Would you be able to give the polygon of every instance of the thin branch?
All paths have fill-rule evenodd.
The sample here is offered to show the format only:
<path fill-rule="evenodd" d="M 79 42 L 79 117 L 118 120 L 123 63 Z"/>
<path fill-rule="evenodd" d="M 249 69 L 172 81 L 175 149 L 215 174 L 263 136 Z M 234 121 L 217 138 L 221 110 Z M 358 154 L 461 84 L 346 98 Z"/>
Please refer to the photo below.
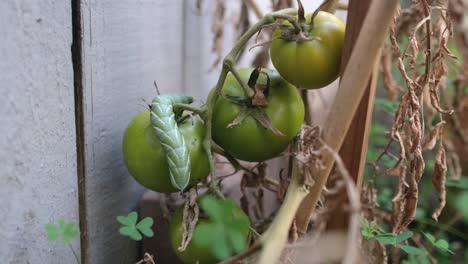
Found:
<path fill-rule="evenodd" d="M 194 113 L 198 114 L 202 119 L 205 113 L 206 109 L 198 107 L 193 106 L 188 104 L 176 103 L 177 104 L 173 104 L 173 108 L 178 109 L 187 110 Z"/>

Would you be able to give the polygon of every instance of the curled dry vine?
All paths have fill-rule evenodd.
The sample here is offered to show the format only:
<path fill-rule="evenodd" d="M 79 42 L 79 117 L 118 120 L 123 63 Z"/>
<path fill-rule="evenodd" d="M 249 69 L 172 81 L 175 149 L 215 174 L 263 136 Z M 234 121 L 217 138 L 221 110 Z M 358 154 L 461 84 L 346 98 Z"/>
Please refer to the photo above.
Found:
<path fill-rule="evenodd" d="M 386 46 L 382 55 L 381 68 L 383 72 L 384 82 L 391 100 L 397 100 L 400 91 L 404 91 L 395 114 L 390 140 L 376 162 L 384 155 L 389 155 L 389 149 L 392 141 L 397 141 L 399 148 L 398 161 L 391 168 L 387 170 L 387 174 L 399 177 L 399 182 L 396 194 L 393 199 L 392 222 L 394 232 L 398 233 L 407 229 L 408 225 L 414 220 L 419 196 L 418 184 L 423 176 L 426 163 L 423 154 L 436 148 L 435 159 L 435 167 L 432 177 L 432 181 L 435 189 L 438 193 L 439 205 L 434 211 L 432 217 L 437 220 L 445 204 L 445 183 L 447 168 L 446 146 L 448 142 L 443 132 L 448 123 L 444 120 L 449 119 L 454 110 L 442 108 L 443 103 L 440 97 L 440 91 L 445 89 L 448 71 L 447 66 L 450 60 L 457 58 L 450 52 L 447 46 L 449 38 L 453 35 L 451 12 L 447 12 L 449 1 L 440 1 L 414 0 L 410 6 L 402 10 L 395 15 L 390 32 L 390 42 Z M 399 72 L 406 85 L 403 89 L 398 86 L 391 72 L 392 66 L 392 61 L 396 61 Z M 407 38 L 407 45 L 402 47 L 398 44 L 397 39 Z M 434 117 L 438 119 L 437 124 L 433 125 Z"/>

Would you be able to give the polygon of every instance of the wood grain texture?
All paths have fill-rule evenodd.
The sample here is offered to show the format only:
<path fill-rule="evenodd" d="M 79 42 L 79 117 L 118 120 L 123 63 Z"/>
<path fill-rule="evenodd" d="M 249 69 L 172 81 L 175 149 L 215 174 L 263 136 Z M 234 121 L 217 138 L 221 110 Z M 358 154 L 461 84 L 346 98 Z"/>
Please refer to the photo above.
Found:
<path fill-rule="evenodd" d="M 73 74 L 70 50 L 72 39 L 71 26 L 72 22 L 70 1 L 42 0 L 19 0 L 15 1 L 0 1 L 0 131 L 0 263 L 49 263 L 54 264 L 73 263 L 73 256 L 70 250 L 60 242 L 49 242 L 44 231 L 44 224 L 56 222 L 61 216 L 68 221 L 78 221 L 78 201 L 76 172 L 76 152 L 74 111 Z M 79 253 L 79 239 L 72 243 Z"/>
<path fill-rule="evenodd" d="M 371 122 L 377 77 L 375 72 L 371 77 L 367 88 L 359 105 L 350 127 L 347 133 L 339 153 L 343 160 L 344 164 L 355 181 L 357 186 L 361 186 L 366 156 L 369 132 Z M 346 33 L 342 61 L 342 73 L 345 68 L 354 47 L 355 42 L 358 36 L 369 7 L 371 0 L 350 0 L 348 6 L 348 12 Z M 333 229 L 337 229 L 346 228 L 349 218 L 349 214 L 343 211 L 343 208 L 339 208 L 333 213 L 338 217 L 333 217 L 328 224 L 328 228 Z M 339 195 L 338 199 L 346 201 L 346 192 Z"/>
<path fill-rule="evenodd" d="M 144 190 L 128 173 L 124 165 L 122 153 L 122 138 L 127 125 L 137 113 L 146 109 L 143 99 L 149 102 L 156 94 L 152 81 L 157 81 L 161 93 L 179 93 L 183 90 L 184 82 L 183 52 L 184 46 L 182 39 L 183 21 L 183 0 L 174 1 L 152 0 L 139 1 L 131 0 L 81 0 L 81 7 L 83 27 L 83 96 L 85 131 L 86 192 L 87 196 L 88 250 L 87 263 L 132 263 L 138 256 L 137 244 L 118 234 L 119 225 L 114 217 L 136 209 L 137 203 Z"/>
<path fill-rule="evenodd" d="M 331 149 L 338 152 L 344 141 L 349 128 L 363 96 L 368 86 L 369 79 L 375 70 L 375 65 L 380 57 L 380 50 L 386 36 L 387 31 L 392 19 L 396 8 L 399 3 L 399 0 L 389 0 L 387 1 L 373 1 L 362 26 L 361 32 L 366 32 L 359 34 L 355 43 L 355 48 L 351 54 L 348 64 L 342 76 L 339 91 L 333 103 L 329 117 L 324 129 L 323 136 L 325 143 L 329 145 Z M 323 166 L 322 170 L 312 172 L 317 174 L 315 183 L 312 187 L 308 197 L 303 202 L 296 218 L 299 232 L 305 233 L 311 216 L 314 212 L 322 190 L 326 185 L 327 180 L 333 166 L 334 161 L 331 154 L 324 153 L 322 158 Z"/>

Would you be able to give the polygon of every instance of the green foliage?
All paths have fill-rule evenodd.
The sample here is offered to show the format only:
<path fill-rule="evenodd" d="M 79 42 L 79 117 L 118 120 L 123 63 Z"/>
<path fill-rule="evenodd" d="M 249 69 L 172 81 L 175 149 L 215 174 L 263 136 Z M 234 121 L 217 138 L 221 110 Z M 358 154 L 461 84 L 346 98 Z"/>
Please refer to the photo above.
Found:
<path fill-rule="evenodd" d="M 391 114 L 395 113 L 398 107 L 399 103 L 399 101 L 389 101 L 388 99 L 382 98 L 376 98 L 375 101 L 376 110 L 381 110 L 385 112 L 387 112 Z"/>
<path fill-rule="evenodd" d="M 455 203 L 456 208 L 458 209 L 461 214 L 463 214 L 464 217 L 467 221 L 468 219 L 468 205 L 467 207 L 468 201 L 468 191 L 465 191 L 457 195 Z"/>
<path fill-rule="evenodd" d="M 209 222 L 201 222 L 195 230 L 193 238 L 201 245 L 208 247 L 212 247 L 211 249 L 214 255 L 219 259 L 225 259 L 236 253 L 239 253 L 247 248 L 247 242 L 245 238 L 245 230 L 249 230 L 250 222 L 247 216 L 243 214 L 236 214 L 236 206 L 232 200 L 219 200 L 211 196 L 201 198 L 200 205 L 203 210 L 208 216 L 210 220 Z"/>
<path fill-rule="evenodd" d="M 451 187 L 460 189 L 464 190 L 468 190 L 468 178 L 467 176 L 463 176 L 458 180 L 450 180 L 450 179 L 446 181 L 446 185 L 447 187 Z"/>
<path fill-rule="evenodd" d="M 117 216 L 115 219 L 123 225 L 119 230 L 119 233 L 122 235 L 127 236 L 136 241 L 142 240 L 143 237 L 142 234 L 147 237 L 153 237 L 154 234 L 151 228 L 154 222 L 151 217 L 147 217 L 143 219 L 137 223 L 138 217 L 136 212 L 132 211 L 126 216 Z"/>
<path fill-rule="evenodd" d="M 468 206 L 466 206 L 468 203 L 468 177 L 461 177 L 461 179 L 459 180 L 448 180 L 447 179 L 446 186 L 463 190 L 463 191 L 457 194 L 455 198 L 455 207 L 464 217 L 467 222 L 468 220 Z"/>
<path fill-rule="evenodd" d="M 380 206 L 380 208 L 382 208 L 386 210 L 391 210 L 392 206 L 393 193 L 391 189 L 388 187 L 384 187 L 378 192 L 377 197 L 377 201 Z"/>
<path fill-rule="evenodd" d="M 63 238 L 63 240 L 66 245 L 70 245 L 73 240 L 77 237 L 79 236 L 80 232 L 79 232 L 77 227 L 77 223 L 73 221 L 71 222 L 67 222 L 62 218 L 60 218 L 57 224 L 46 224 L 45 226 L 45 230 L 47 234 L 47 237 L 49 241 L 54 241 L 60 238 Z"/>
<path fill-rule="evenodd" d="M 408 259 L 401 262 L 403 264 L 431 264 L 431 263 L 428 258 L 424 255 L 422 255 L 410 254 L 409 256 L 408 254 Z"/>
<path fill-rule="evenodd" d="M 454 254 L 449 248 L 449 242 L 443 239 L 439 239 L 437 240 L 432 234 L 426 233 L 423 232 L 424 235 L 431 244 L 436 248 L 443 252 L 447 252 L 453 254 Z"/>
<path fill-rule="evenodd" d="M 370 222 L 364 221 L 362 225 L 361 234 L 366 240 L 370 240 L 374 239 L 379 241 L 385 245 L 389 245 L 400 248 L 404 251 L 409 255 L 420 255 L 424 256 L 425 254 L 424 250 L 419 249 L 419 248 L 407 245 L 401 243 L 413 236 L 413 231 L 406 231 L 399 234 L 387 233 L 383 233 L 380 229 L 375 221 Z"/>

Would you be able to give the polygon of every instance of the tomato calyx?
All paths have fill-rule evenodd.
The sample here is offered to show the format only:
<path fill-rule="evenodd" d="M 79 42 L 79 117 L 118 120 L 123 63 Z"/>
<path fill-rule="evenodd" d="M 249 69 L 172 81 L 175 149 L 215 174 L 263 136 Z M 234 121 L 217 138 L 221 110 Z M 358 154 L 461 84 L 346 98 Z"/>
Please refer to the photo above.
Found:
<path fill-rule="evenodd" d="M 268 103 L 267 98 L 269 93 L 270 85 L 270 78 L 266 72 L 262 72 L 260 67 L 256 67 L 251 73 L 247 84 L 255 93 L 251 96 L 235 96 L 228 94 L 222 95 L 231 102 L 245 107 L 266 107 Z M 259 79 L 260 74 L 264 74 L 266 77 L 266 84 L 257 83 L 258 77 Z"/>
<path fill-rule="evenodd" d="M 281 34 L 278 38 L 288 41 L 302 42 L 309 41 L 319 41 L 323 40 L 320 37 L 316 36 L 310 36 L 309 33 L 310 30 L 301 30 L 300 32 L 296 32 L 294 28 L 290 26 L 286 26 L 282 25 L 281 27 L 280 25 L 281 30 Z M 310 25 L 305 24 L 304 28 L 311 28 Z"/>
<path fill-rule="evenodd" d="M 255 107 L 247 107 L 243 106 L 240 111 L 236 118 L 230 123 L 227 126 L 227 128 L 231 128 L 235 126 L 239 125 L 249 116 L 250 116 L 262 126 L 271 131 L 276 135 L 279 136 L 285 136 L 285 134 L 281 132 L 281 131 L 274 127 L 271 119 L 267 114 L 263 108 Z"/>
<path fill-rule="evenodd" d="M 250 116 L 253 118 L 264 127 L 272 131 L 276 135 L 281 136 L 285 136 L 284 134 L 273 126 L 271 119 L 266 113 L 263 107 L 266 107 L 268 103 L 267 98 L 269 93 L 270 85 L 270 79 L 269 75 L 265 72 L 261 71 L 261 67 L 257 67 L 251 72 L 248 82 L 248 86 L 255 91 L 254 95 L 252 97 L 242 96 L 233 96 L 226 94 L 225 97 L 232 102 L 241 106 L 241 109 L 237 117 L 229 124 L 228 124 L 227 128 L 231 128 L 242 123 L 246 117 Z M 260 74 L 264 74 L 266 77 L 266 84 L 257 83 Z"/>
<path fill-rule="evenodd" d="M 304 8 L 300 0 L 297 0 L 298 8 L 297 18 L 295 20 L 287 19 L 287 20 L 291 24 L 287 25 L 278 25 L 281 30 L 281 34 L 278 38 L 288 41 L 302 42 L 309 41 L 321 41 L 321 38 L 316 36 L 310 36 L 309 33 L 314 27 L 314 20 L 316 16 L 321 9 L 321 6 L 315 10 L 311 17 L 310 23 L 307 23 Z"/>
<path fill-rule="evenodd" d="M 266 106 L 268 103 L 266 98 L 268 97 L 270 86 L 270 79 L 269 75 L 265 72 L 262 72 L 260 67 L 256 67 L 252 72 L 248 83 L 249 87 L 253 88 L 255 92 L 251 99 L 252 106 Z M 265 75 L 267 80 L 265 84 L 261 84 L 257 83 L 258 77 L 259 79 L 260 74 L 264 74 Z"/>

